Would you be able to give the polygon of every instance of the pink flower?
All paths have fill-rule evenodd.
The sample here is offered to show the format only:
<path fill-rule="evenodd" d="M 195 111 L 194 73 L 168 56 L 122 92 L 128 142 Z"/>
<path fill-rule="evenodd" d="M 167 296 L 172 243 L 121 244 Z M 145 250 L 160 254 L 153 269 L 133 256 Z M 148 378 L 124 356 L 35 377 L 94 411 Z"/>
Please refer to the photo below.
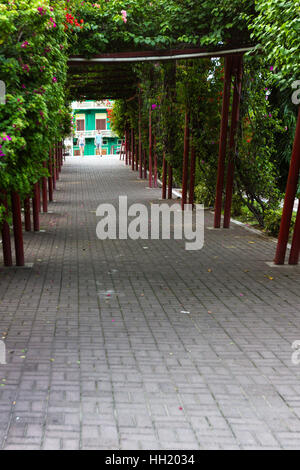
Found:
<path fill-rule="evenodd" d="M 55 77 L 53 77 L 52 80 L 53 83 L 57 82 L 57 78 Z"/>
<path fill-rule="evenodd" d="M 125 10 L 121 10 L 122 18 L 125 24 L 127 21 L 127 12 Z"/>
<path fill-rule="evenodd" d="M 272 71 L 274 70 L 274 67 L 272 66 L 270 66 L 269 70 Z"/>
<path fill-rule="evenodd" d="M 29 43 L 28 41 L 24 41 L 21 46 L 23 48 L 28 48 L 26 47 L 30 44 Z"/>
<path fill-rule="evenodd" d="M 41 15 L 45 15 L 46 14 L 46 10 L 42 7 L 38 7 L 37 9 Z"/>

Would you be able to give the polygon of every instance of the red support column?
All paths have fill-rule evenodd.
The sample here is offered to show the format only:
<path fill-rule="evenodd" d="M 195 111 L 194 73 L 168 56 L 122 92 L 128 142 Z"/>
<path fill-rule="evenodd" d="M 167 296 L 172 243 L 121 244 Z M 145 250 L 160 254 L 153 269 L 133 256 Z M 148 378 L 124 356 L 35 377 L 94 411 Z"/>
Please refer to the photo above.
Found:
<path fill-rule="evenodd" d="M 135 170 L 138 171 L 139 169 L 139 163 L 138 148 L 138 143 L 136 143 L 135 146 Z"/>
<path fill-rule="evenodd" d="M 138 124 L 139 142 L 138 147 L 139 165 L 139 178 L 142 178 L 142 144 L 141 125 L 141 95 L 139 95 L 139 120 Z"/>
<path fill-rule="evenodd" d="M 131 128 L 131 169 L 134 170 L 135 159 L 134 150 L 135 149 L 134 142 L 135 138 L 134 140 L 134 130 L 135 129 Z"/>
<path fill-rule="evenodd" d="M 289 232 L 294 203 L 298 185 L 300 165 L 300 108 L 299 106 L 297 125 L 289 171 L 287 183 L 283 210 L 277 247 L 274 263 L 278 265 L 284 264 L 287 245 L 289 236 Z"/>
<path fill-rule="evenodd" d="M 162 172 L 163 170 L 162 179 L 162 199 L 166 199 L 166 191 L 167 173 L 167 164 L 165 156 L 165 151 L 163 154 L 163 163 Z"/>
<path fill-rule="evenodd" d="M 127 134 L 127 130 L 125 130 L 125 163 L 127 166 L 128 162 L 128 155 L 127 151 L 128 141 Z"/>
<path fill-rule="evenodd" d="M 227 142 L 228 122 L 230 102 L 231 86 L 231 77 L 232 57 L 228 55 L 225 59 L 225 67 L 223 95 L 222 113 L 220 133 L 219 150 L 218 171 L 217 175 L 216 196 L 215 203 L 214 228 L 220 228 L 221 221 L 222 199 L 225 166 L 226 152 Z"/>
<path fill-rule="evenodd" d="M 195 147 L 192 141 L 191 150 L 191 154 L 190 173 L 190 177 L 189 196 L 189 204 L 194 205 L 194 196 L 195 176 Z"/>
<path fill-rule="evenodd" d="M 24 256 L 23 235 L 22 230 L 21 207 L 20 199 L 19 194 L 14 191 L 11 194 L 13 224 L 14 240 L 15 244 L 16 264 L 18 266 L 24 266 L 25 262 Z"/>
<path fill-rule="evenodd" d="M 30 198 L 28 197 L 27 196 L 24 200 L 24 215 L 25 227 L 25 231 L 31 231 L 31 222 L 30 205 Z"/>
<path fill-rule="evenodd" d="M 154 139 L 154 186 L 156 189 L 158 185 L 157 182 L 157 160 L 156 143 L 156 136 Z"/>
<path fill-rule="evenodd" d="M 168 199 L 172 199 L 172 195 L 173 179 L 173 174 L 172 167 L 169 163 L 168 165 Z"/>
<path fill-rule="evenodd" d="M 226 188 L 226 192 L 224 208 L 224 215 L 223 228 L 229 228 L 230 224 L 231 212 L 232 197 L 233 191 L 234 169 L 235 164 L 234 159 L 237 144 L 236 141 L 236 135 L 240 112 L 240 105 L 242 84 L 243 66 L 243 56 L 236 56 L 233 60 L 233 66 L 235 75 L 234 90 L 233 96 L 231 120 L 229 142 L 229 153 L 227 173 Z"/>
<path fill-rule="evenodd" d="M 12 266 L 12 252 L 11 247 L 10 230 L 9 225 L 7 221 L 4 221 L 2 224 L 1 235 L 2 233 L 2 244 L 3 254 L 4 266 L 8 267 Z M 8 207 L 6 195 L 2 190 L 1 201 L 5 208 L 5 216 L 9 215 L 8 214 Z"/>
<path fill-rule="evenodd" d="M 49 201 L 52 202 L 53 200 L 53 180 L 52 176 L 53 172 L 52 166 L 52 162 L 51 149 L 49 152 L 49 160 L 48 169 L 50 177 L 49 175 L 48 179 L 48 185 Z"/>
<path fill-rule="evenodd" d="M 60 141 L 58 144 L 58 154 L 59 168 L 59 172 L 61 172 L 62 162 L 62 144 Z"/>
<path fill-rule="evenodd" d="M 34 195 L 32 200 L 33 212 L 33 221 L 34 231 L 38 231 L 40 230 L 39 211 L 39 200 L 38 196 L 39 188 L 39 183 L 35 183 L 34 186 Z"/>
<path fill-rule="evenodd" d="M 132 129 L 128 130 L 128 165 L 131 166 L 131 130 Z"/>
<path fill-rule="evenodd" d="M 43 211 L 41 209 L 41 187 L 40 183 L 41 183 L 39 180 L 38 185 L 38 193 L 37 191 L 38 199 L 38 204 L 39 212 Z"/>
<path fill-rule="evenodd" d="M 61 143 L 61 169 L 63 165 L 63 157 L 64 145 L 62 140 Z"/>
<path fill-rule="evenodd" d="M 189 155 L 189 133 L 190 115 L 189 111 L 186 111 L 185 116 L 185 120 L 184 141 L 184 149 L 183 162 L 182 183 L 182 193 L 181 206 L 182 210 L 184 210 L 184 206 L 187 202 L 187 185 L 188 177 Z"/>
<path fill-rule="evenodd" d="M 43 211 L 45 214 L 48 210 L 47 192 L 47 177 L 43 177 L 42 180 L 42 197 Z M 43 167 L 46 168 L 47 168 L 46 162 L 43 162 Z"/>
<path fill-rule="evenodd" d="M 59 179 L 59 166 L 58 149 L 58 144 L 56 144 L 55 147 L 55 161 L 56 177 L 57 182 Z"/>
<path fill-rule="evenodd" d="M 57 162 L 58 174 L 59 174 L 61 169 L 60 160 L 60 142 L 58 142 L 57 145 Z"/>
<path fill-rule="evenodd" d="M 152 129 L 151 112 L 151 108 L 150 106 L 149 115 L 149 187 L 152 188 Z"/>
<path fill-rule="evenodd" d="M 292 265 L 297 265 L 299 260 L 300 246 L 300 200 L 298 200 L 298 207 L 296 220 L 294 230 L 291 249 L 289 259 L 289 264 Z"/>
<path fill-rule="evenodd" d="M 143 153 L 143 162 L 144 166 L 143 171 L 144 169 L 143 174 L 144 179 L 147 179 L 147 164 L 146 151 L 144 148 Z"/>
<path fill-rule="evenodd" d="M 52 150 L 52 175 L 53 189 L 56 189 L 56 169 L 55 152 L 55 147 L 53 147 Z"/>

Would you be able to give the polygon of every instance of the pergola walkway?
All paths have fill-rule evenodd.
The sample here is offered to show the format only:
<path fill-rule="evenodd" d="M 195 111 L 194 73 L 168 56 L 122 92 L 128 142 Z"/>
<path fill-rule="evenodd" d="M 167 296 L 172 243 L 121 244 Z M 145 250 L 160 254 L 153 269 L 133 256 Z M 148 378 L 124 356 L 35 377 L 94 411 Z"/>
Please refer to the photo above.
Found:
<path fill-rule="evenodd" d="M 205 247 L 200 251 L 185 251 L 183 241 L 114 240 L 102 242 L 96 238 L 96 207 L 102 202 L 118 202 L 118 194 L 127 194 L 130 201 L 151 203 L 160 199 L 160 189 L 146 189 L 146 183 L 115 157 L 67 158 L 58 183 L 54 201 L 49 208 L 53 212 L 41 215 L 41 227 L 46 232 L 25 234 L 25 259 L 34 263 L 33 267 L 0 269 L 0 330 L 7 346 L 7 365 L 0 365 L 0 441 L 2 449 L 209 449 L 300 448 L 300 366 L 291 364 L 292 342 L 300 339 L 300 267 L 269 267 L 265 262 L 273 260 L 275 244 L 272 240 L 252 233 L 234 224 L 230 230 L 205 230 Z M 206 227 L 213 226 L 213 215 L 206 210 Z"/>

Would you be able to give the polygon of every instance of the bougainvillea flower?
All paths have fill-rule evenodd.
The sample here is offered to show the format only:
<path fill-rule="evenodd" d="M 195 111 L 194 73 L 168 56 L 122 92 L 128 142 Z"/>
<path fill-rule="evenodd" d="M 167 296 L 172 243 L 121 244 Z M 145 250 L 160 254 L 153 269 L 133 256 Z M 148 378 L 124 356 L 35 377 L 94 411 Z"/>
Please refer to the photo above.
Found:
<path fill-rule="evenodd" d="M 38 7 L 37 9 L 41 15 L 45 15 L 46 14 L 46 10 L 42 7 Z"/>
<path fill-rule="evenodd" d="M 127 21 L 127 11 L 123 10 L 121 10 L 122 18 L 125 24 Z"/>
<path fill-rule="evenodd" d="M 28 41 L 24 41 L 21 46 L 22 48 L 26 48 L 29 44 L 29 42 Z"/>
<path fill-rule="evenodd" d="M 55 77 L 53 77 L 52 80 L 53 83 L 57 82 L 57 78 Z"/>

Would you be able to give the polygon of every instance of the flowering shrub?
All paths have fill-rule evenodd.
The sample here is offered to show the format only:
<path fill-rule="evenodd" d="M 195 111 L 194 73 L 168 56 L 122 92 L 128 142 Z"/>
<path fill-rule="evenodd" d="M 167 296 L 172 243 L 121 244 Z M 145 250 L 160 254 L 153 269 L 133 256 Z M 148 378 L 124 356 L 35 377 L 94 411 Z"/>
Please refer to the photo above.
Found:
<path fill-rule="evenodd" d="M 0 184 L 1 188 L 8 191 L 15 190 L 23 197 L 30 194 L 32 186 L 46 172 L 42 165 L 43 161 L 47 160 L 50 146 L 55 142 L 61 139 L 67 131 L 65 121 L 70 112 L 65 103 L 65 91 L 64 87 L 66 80 L 67 43 L 63 25 L 64 11 L 59 2 L 44 0 L 42 6 L 39 0 L 15 0 L 11 2 L 0 2 L 0 79 L 6 83 L 6 104 L 0 104 Z"/>

